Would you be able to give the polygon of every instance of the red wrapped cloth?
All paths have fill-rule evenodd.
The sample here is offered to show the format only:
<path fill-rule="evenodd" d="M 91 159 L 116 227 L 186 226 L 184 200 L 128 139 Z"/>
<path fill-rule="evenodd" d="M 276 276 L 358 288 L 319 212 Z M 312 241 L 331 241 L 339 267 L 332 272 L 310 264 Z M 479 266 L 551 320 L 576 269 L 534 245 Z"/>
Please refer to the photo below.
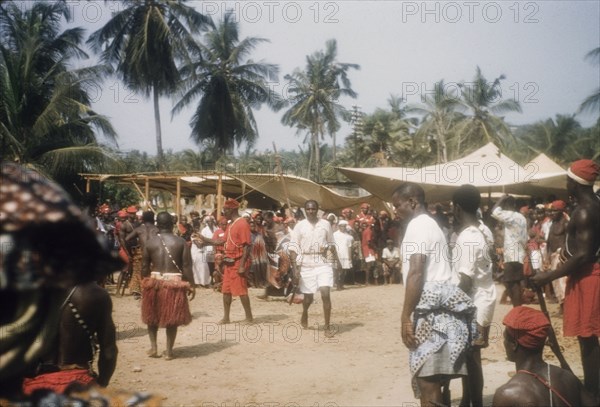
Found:
<path fill-rule="evenodd" d="M 153 326 L 158 326 L 162 328 L 185 325 L 189 324 L 192 320 L 187 295 L 190 285 L 188 282 L 147 278 L 142 281 L 142 320 L 145 324 Z"/>
<path fill-rule="evenodd" d="M 563 320 L 563 328 L 564 336 L 579 336 L 583 337 L 600 336 L 600 263 L 595 263 L 590 265 L 584 270 L 568 277 L 565 294 Z"/>
<path fill-rule="evenodd" d="M 503 322 L 509 335 L 515 339 L 521 346 L 531 349 L 537 349 L 544 346 L 548 333 L 550 327 L 550 323 L 544 314 L 538 310 L 523 306 L 518 306 L 511 309 L 504 319 Z"/>
<path fill-rule="evenodd" d="M 85 385 L 95 383 L 95 379 L 87 369 L 73 369 L 69 370 L 65 370 L 49 373 L 39 375 L 33 378 L 25 378 L 23 385 L 23 393 L 28 396 L 37 390 L 47 389 L 59 394 L 63 394 L 69 385 L 75 383 L 79 383 Z"/>

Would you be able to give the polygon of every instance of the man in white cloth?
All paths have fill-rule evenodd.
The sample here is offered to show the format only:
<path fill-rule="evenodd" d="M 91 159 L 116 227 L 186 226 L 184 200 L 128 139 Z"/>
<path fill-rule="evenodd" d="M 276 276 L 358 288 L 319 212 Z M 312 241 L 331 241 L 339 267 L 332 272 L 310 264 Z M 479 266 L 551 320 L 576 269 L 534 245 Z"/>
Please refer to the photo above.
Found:
<path fill-rule="evenodd" d="M 437 223 L 426 210 L 424 191 L 418 184 L 404 183 L 393 192 L 392 201 L 396 214 L 406 225 L 406 231 L 401 245 L 402 265 L 405 293 L 405 298 L 401 315 L 401 331 L 403 343 L 409 350 L 409 363 L 415 397 L 420 398 L 422 406 L 442 404 L 449 405 L 451 400 L 444 400 L 442 393 L 442 385 L 450 379 L 466 375 L 467 371 L 465 362 L 466 352 L 472 333 L 470 329 L 475 308 L 470 298 L 451 282 L 452 274 L 446 239 Z"/>
<path fill-rule="evenodd" d="M 401 256 L 400 249 L 396 246 L 394 246 L 394 241 L 391 239 L 386 239 L 386 246 L 382 252 L 382 265 L 384 281 L 384 284 L 390 284 L 398 279 L 400 274 L 401 264 Z"/>
<path fill-rule="evenodd" d="M 337 229 L 333 234 L 335 242 L 340 268 L 337 269 L 337 276 L 336 281 L 338 290 L 342 290 L 345 279 L 352 268 L 352 248 L 354 239 L 347 231 L 348 222 L 342 218 L 337 225 Z"/>
<path fill-rule="evenodd" d="M 191 247 L 191 253 L 193 264 L 193 268 L 194 284 L 205 288 L 210 286 L 211 280 L 210 268 L 208 263 L 209 257 L 208 250 L 214 250 L 211 245 L 207 244 L 201 237 L 212 238 L 212 234 L 210 237 L 204 231 L 203 222 L 199 219 L 195 219 L 194 228 L 194 232 L 191 237 L 192 244 Z"/>
<path fill-rule="evenodd" d="M 463 396 L 460 406 L 483 406 L 483 375 L 481 363 L 481 349 L 488 346 L 489 331 L 495 307 L 496 295 L 496 290 L 492 276 L 492 263 L 490 254 L 494 247 L 493 232 L 478 219 L 477 214 L 481 199 L 479 191 L 472 185 L 462 185 L 452 195 L 455 232 L 459 233 L 453 252 L 454 277 L 459 280 L 459 287 L 470 296 L 476 307 L 477 336 L 472 342 L 467 354 L 467 366 L 468 376 L 463 378 Z"/>
<path fill-rule="evenodd" d="M 213 238 L 216 227 L 216 222 L 213 216 L 208 215 L 204 217 L 204 221 L 205 227 L 201 231 L 202 236 L 209 239 Z M 215 266 L 214 246 L 208 245 L 203 248 L 205 252 L 207 265 L 208 264 L 211 281 L 212 283 L 212 276 L 214 272 Z"/>
<path fill-rule="evenodd" d="M 324 326 L 325 334 L 328 338 L 335 333 L 330 327 L 331 303 L 330 290 L 334 282 L 332 263 L 328 259 L 328 253 L 332 254 L 332 258 L 337 258 L 332 228 L 329 222 L 318 217 L 319 206 L 315 200 L 307 200 L 304 205 L 306 217 L 296 225 L 291 233 L 291 240 L 288 247 L 295 282 L 299 280 L 300 291 L 304 294 L 303 305 L 303 311 L 301 319 L 301 327 L 308 328 L 308 310 L 313 301 L 314 295 L 319 289 L 323 305 L 325 325 Z"/>
<path fill-rule="evenodd" d="M 523 266 L 526 255 L 526 247 L 528 239 L 528 230 L 526 218 L 516 210 L 516 203 L 515 198 L 509 195 L 505 195 L 497 201 L 492 210 L 492 217 L 504 224 L 504 243 L 503 247 L 504 265 L 504 270 L 503 281 L 513 306 L 517 306 L 522 305 L 522 283 L 525 279 Z"/>

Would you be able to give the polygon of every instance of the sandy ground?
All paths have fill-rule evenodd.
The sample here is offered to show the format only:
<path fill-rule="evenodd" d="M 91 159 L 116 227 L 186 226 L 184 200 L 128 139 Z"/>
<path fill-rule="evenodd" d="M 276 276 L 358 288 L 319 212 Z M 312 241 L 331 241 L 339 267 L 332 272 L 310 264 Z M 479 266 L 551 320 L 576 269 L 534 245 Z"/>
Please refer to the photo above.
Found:
<path fill-rule="evenodd" d="M 321 406 L 418 406 L 412 394 L 408 365 L 408 353 L 401 340 L 399 323 L 404 294 L 403 285 L 387 286 L 352 286 L 332 293 L 332 321 L 338 333 L 332 338 L 326 338 L 318 326 L 323 324 L 322 304 L 318 294 L 309 314 L 309 330 L 302 330 L 299 324 L 301 305 L 289 305 L 280 298 L 265 301 L 255 298 L 263 291 L 251 288 L 251 301 L 256 325 L 243 325 L 244 314 L 239 299 L 232 304 L 232 324 L 222 326 L 215 324 L 222 318 L 222 300 L 220 294 L 208 289 L 198 289 L 196 297 L 191 303 L 193 323 L 179 329 L 175 347 L 175 360 L 149 359 L 145 353 L 149 346 L 146 328 L 140 321 L 140 303 L 129 296 L 121 298 L 113 295 L 114 317 L 118 332 L 119 359 L 110 387 L 162 394 L 164 406 L 242 407 Z M 490 346 L 482 352 L 485 383 L 484 403 L 490 405 L 495 389 L 507 381 L 515 365 L 506 361 L 501 338 L 501 319 L 509 311 L 509 306 L 497 304 Z M 568 361 L 578 377 L 583 378 L 576 339 L 562 337 L 562 320 L 556 316 L 557 305 L 549 304 L 552 321 Z M 451 385 L 453 405 L 457 404 L 461 394 L 460 380 L 454 380 Z M 163 328 L 159 332 L 159 350 L 165 350 L 165 332 Z M 559 364 L 548 348 L 545 353 L 549 362 Z M 504 289 L 498 285 L 499 296 Z"/>

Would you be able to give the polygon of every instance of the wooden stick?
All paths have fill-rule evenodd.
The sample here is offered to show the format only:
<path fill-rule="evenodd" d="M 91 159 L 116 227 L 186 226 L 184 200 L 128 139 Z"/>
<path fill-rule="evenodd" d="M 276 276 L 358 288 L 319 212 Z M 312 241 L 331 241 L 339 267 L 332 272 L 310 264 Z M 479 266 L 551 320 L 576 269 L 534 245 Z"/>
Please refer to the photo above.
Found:
<path fill-rule="evenodd" d="M 562 368 L 567 370 L 573 372 L 561 351 L 551 320 L 550 316 L 548 312 L 544 296 L 541 287 L 536 287 L 535 291 L 537 295 L 541 310 L 550 322 L 550 328 L 548 333 L 548 337 L 551 349 L 558 359 Z"/>

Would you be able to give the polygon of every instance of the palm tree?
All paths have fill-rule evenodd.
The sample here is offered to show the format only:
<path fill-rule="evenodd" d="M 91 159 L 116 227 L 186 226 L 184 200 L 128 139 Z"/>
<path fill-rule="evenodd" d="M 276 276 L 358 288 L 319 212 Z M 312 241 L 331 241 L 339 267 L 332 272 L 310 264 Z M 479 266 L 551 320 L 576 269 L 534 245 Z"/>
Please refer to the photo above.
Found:
<path fill-rule="evenodd" d="M 164 163 L 159 105 L 159 97 L 170 94 L 175 91 L 180 80 L 179 72 L 176 65 L 178 61 L 188 61 L 188 48 L 193 46 L 193 35 L 208 26 L 212 26 L 212 20 L 198 12 L 194 8 L 184 4 L 186 0 L 122 0 L 125 9 L 115 13 L 107 23 L 89 37 L 88 42 L 96 53 L 101 53 L 101 60 L 115 68 L 126 86 L 149 97 L 151 93 L 153 98 L 156 134 L 157 158 L 160 166 Z"/>
<path fill-rule="evenodd" d="M 493 142 L 503 147 L 512 138 L 512 134 L 503 118 L 498 116 L 509 112 L 522 112 L 520 103 L 514 99 L 502 100 L 501 81 L 505 79 L 504 74 L 489 83 L 478 66 L 472 83 L 460 83 L 461 93 L 460 104 L 469 112 L 457 129 L 455 144 L 458 152 L 462 153 L 461 149 L 465 144 L 474 149 L 488 142 Z"/>
<path fill-rule="evenodd" d="M 64 2 L 37 2 L 27 9 L 14 3 L 1 3 L 0 8 L 0 27 L 3 34 L 0 38 L 0 86 L 2 90 L 0 97 L 0 154 L 6 159 L 35 167 L 40 171 L 56 178 L 68 177 L 71 182 L 75 179 L 77 172 L 90 171 L 93 166 L 105 165 L 109 154 L 98 142 L 97 134 L 102 134 L 107 142 L 116 143 L 116 134 L 107 118 L 92 110 L 89 91 L 98 87 L 103 77 L 110 71 L 102 65 L 70 70 L 69 66 L 74 60 L 88 58 L 80 46 L 83 40 L 84 30 L 78 26 L 61 31 L 62 22 L 71 20 L 70 7 Z"/>
<path fill-rule="evenodd" d="M 434 93 L 426 96 L 423 104 L 408 107 L 407 111 L 415 114 L 422 115 L 422 122 L 415 136 L 419 140 L 429 141 L 430 140 L 435 141 L 437 160 L 438 163 L 444 163 L 448 161 L 449 156 L 454 155 L 448 153 L 448 143 L 453 133 L 455 125 L 461 118 L 457 111 L 459 104 L 457 97 L 448 92 L 443 79 L 434 84 Z"/>
<path fill-rule="evenodd" d="M 563 164 L 567 164 L 566 158 L 575 143 L 582 136 L 582 128 L 579 122 L 575 119 L 574 115 L 556 115 L 555 119 L 550 118 L 525 127 L 521 131 L 523 134 L 519 137 L 515 153 L 530 152 L 524 157 L 524 161 L 529 161 L 535 155 L 543 153 L 554 160 Z M 520 156 L 517 153 L 515 157 Z"/>
<path fill-rule="evenodd" d="M 288 90 L 290 97 L 289 102 L 291 106 L 284 114 L 281 120 L 283 124 L 296 127 L 300 133 L 308 131 L 310 138 L 310 156 L 308 173 L 310 177 L 312 164 L 314 161 L 316 181 L 320 181 L 320 154 L 319 141 L 326 132 L 332 136 L 340 127 L 339 119 L 349 120 L 351 114 L 337 101 L 343 96 L 349 96 L 354 98 L 358 95 L 352 90 L 348 74 L 349 69 L 359 69 L 359 64 L 341 63 L 337 61 L 337 44 L 335 40 L 328 40 L 324 51 L 318 51 L 307 57 L 307 62 L 305 70 L 296 69 L 292 74 L 284 76 L 289 84 Z"/>
<path fill-rule="evenodd" d="M 373 114 L 365 116 L 362 127 L 363 137 L 363 141 L 367 143 L 370 157 L 376 166 L 387 166 L 402 149 L 409 148 L 412 143 L 412 138 L 409 133 L 411 126 L 410 122 L 402 118 L 404 113 L 396 109 L 399 105 L 391 105 L 392 110 L 386 110 L 378 107 Z"/>
<path fill-rule="evenodd" d="M 245 142 L 252 147 L 258 136 L 258 130 L 252 110 L 265 103 L 274 110 L 281 106 L 281 98 L 269 89 L 269 83 L 277 80 L 278 66 L 261 61 L 256 62 L 251 59 L 245 60 L 257 45 L 269 41 L 263 38 L 249 37 L 239 40 L 239 23 L 235 21 L 235 15 L 230 11 L 224 15 L 223 20 L 213 29 L 207 32 L 204 37 L 204 44 L 196 43 L 194 50 L 194 60 L 182 67 L 181 72 L 185 80 L 184 90 L 181 100 L 172 108 L 172 114 L 176 114 L 198 97 L 199 101 L 191 121 L 192 133 L 191 137 L 198 143 L 214 140 L 217 153 L 221 155 L 232 151 L 235 146 Z"/>
<path fill-rule="evenodd" d="M 578 112 L 584 112 L 589 111 L 598 114 L 600 109 L 600 87 L 595 92 L 590 95 L 583 101 L 578 110 Z M 589 52 L 586 56 L 586 59 L 590 60 L 594 65 L 600 65 L 600 47 L 598 47 Z"/>

